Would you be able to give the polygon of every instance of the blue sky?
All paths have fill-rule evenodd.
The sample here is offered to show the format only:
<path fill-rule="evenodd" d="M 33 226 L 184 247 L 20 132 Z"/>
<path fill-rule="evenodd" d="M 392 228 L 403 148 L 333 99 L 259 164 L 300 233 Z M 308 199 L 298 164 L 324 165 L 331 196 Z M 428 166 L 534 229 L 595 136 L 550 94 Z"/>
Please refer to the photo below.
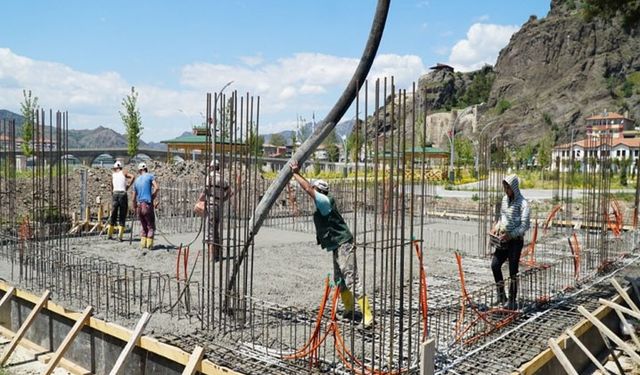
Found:
<path fill-rule="evenodd" d="M 82 129 L 106 126 L 124 132 L 118 113 L 122 99 L 134 85 L 140 96 L 140 108 L 144 129 L 142 138 L 147 141 L 159 141 L 177 136 L 202 120 L 206 93 L 219 91 L 228 81 L 235 81 L 225 92 L 236 90 L 242 94 L 248 92 L 261 98 L 261 133 L 294 128 L 297 116 L 320 119 L 328 112 L 355 69 L 368 35 L 376 3 L 371 0 L 350 1 L 342 0 L 276 0 L 92 1 L 9 0 L 3 3 L 0 37 L 0 108 L 18 112 L 23 89 L 31 89 L 43 107 L 70 111 L 70 128 Z M 393 0 L 380 48 L 369 79 L 393 75 L 399 87 L 408 87 L 437 62 L 449 63 L 462 72 L 475 69 L 486 63 L 494 64 L 499 50 L 507 44 L 511 35 L 533 14 L 541 18 L 548 13 L 550 0 L 509 1 L 505 0 L 472 1 L 468 0 Z"/>

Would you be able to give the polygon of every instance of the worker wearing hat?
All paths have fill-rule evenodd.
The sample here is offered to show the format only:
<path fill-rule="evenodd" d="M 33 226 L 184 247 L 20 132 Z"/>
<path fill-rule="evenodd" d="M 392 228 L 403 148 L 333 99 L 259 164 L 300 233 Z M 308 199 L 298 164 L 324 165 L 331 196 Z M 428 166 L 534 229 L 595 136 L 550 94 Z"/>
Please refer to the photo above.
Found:
<path fill-rule="evenodd" d="M 228 181 L 225 180 L 220 171 L 220 164 L 217 159 L 213 159 L 210 163 L 210 172 L 208 176 L 205 180 L 205 189 L 199 196 L 199 201 L 208 201 L 208 208 L 207 212 L 208 222 L 208 227 L 206 239 L 208 246 L 208 250 L 214 261 L 219 261 L 222 256 L 222 239 L 221 235 L 222 229 L 222 223 L 223 203 L 228 200 L 232 194 Z"/>
<path fill-rule="evenodd" d="M 315 202 L 316 210 L 313 216 L 316 232 L 317 243 L 323 248 L 332 253 L 334 273 L 334 282 L 339 287 L 344 309 L 343 317 L 350 319 L 356 319 L 355 304 L 356 299 L 362 315 L 362 323 L 365 328 L 370 327 L 374 321 L 368 298 L 363 292 L 358 276 L 353 236 L 348 226 L 338 210 L 334 199 L 329 193 L 329 184 L 323 180 L 316 180 L 311 183 L 301 176 L 298 163 L 294 160 L 290 165 L 294 177 L 303 189 Z"/>
<path fill-rule="evenodd" d="M 107 234 L 109 239 L 112 239 L 115 229 L 118 228 L 118 239 L 122 242 L 125 228 L 126 217 L 128 209 L 128 202 L 127 191 L 135 177 L 124 170 L 121 161 L 116 161 L 113 166 L 112 181 L 112 209 L 110 217 L 110 223 L 107 229 Z M 116 227 L 116 223 L 119 225 Z"/>
<path fill-rule="evenodd" d="M 152 173 L 148 173 L 148 169 L 146 164 L 143 162 L 138 165 L 138 177 L 136 177 L 134 184 L 133 209 L 137 214 L 141 224 L 141 248 L 153 249 L 153 245 L 155 228 L 155 215 L 154 208 L 157 204 L 156 200 L 159 187 Z"/>

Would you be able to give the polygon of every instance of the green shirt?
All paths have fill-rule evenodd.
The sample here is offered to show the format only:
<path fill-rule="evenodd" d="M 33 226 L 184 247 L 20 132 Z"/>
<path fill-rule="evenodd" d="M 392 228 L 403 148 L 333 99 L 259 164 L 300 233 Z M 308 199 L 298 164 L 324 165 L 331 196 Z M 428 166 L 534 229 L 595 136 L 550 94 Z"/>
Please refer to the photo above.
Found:
<path fill-rule="evenodd" d="M 333 197 L 316 192 L 316 200 L 315 198 L 316 210 L 313 215 L 316 232 L 317 243 L 323 248 L 328 251 L 332 251 L 336 249 L 344 243 L 351 242 L 353 237 L 346 222 L 338 211 Z M 330 206 L 330 210 L 326 210 L 327 204 L 327 199 Z"/>

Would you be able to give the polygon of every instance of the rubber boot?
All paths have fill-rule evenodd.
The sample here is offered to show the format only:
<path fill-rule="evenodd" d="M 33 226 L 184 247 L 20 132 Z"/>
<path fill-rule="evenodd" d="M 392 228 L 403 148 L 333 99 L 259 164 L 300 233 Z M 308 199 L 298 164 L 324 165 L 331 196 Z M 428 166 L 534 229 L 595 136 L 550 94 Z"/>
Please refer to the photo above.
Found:
<path fill-rule="evenodd" d="M 141 249 L 145 249 L 147 245 L 147 238 L 145 237 L 141 237 L 140 243 L 140 247 Z"/>
<path fill-rule="evenodd" d="M 497 293 L 497 303 L 498 305 L 502 305 L 507 302 L 507 296 L 505 292 L 504 285 L 500 285 L 496 287 Z"/>
<path fill-rule="evenodd" d="M 506 309 L 511 310 L 518 310 L 517 297 L 518 281 L 516 277 L 510 279 L 509 292 L 509 296 L 507 304 L 505 306 Z"/>
<path fill-rule="evenodd" d="M 363 326 L 365 329 L 371 327 L 374 323 L 373 315 L 370 306 L 367 296 L 362 296 L 364 297 L 359 298 L 357 302 L 363 315 L 363 321 L 362 319 Z"/>
<path fill-rule="evenodd" d="M 123 239 L 125 228 L 124 226 L 118 226 L 118 239 L 121 243 L 123 240 Z"/>
<path fill-rule="evenodd" d="M 115 227 L 112 225 L 108 225 L 107 230 L 107 237 L 110 241 L 112 238 L 114 233 Z"/>
<path fill-rule="evenodd" d="M 152 249 L 153 248 L 153 244 L 154 240 L 153 238 L 148 238 L 147 237 L 146 246 L 148 249 Z"/>
<path fill-rule="evenodd" d="M 354 295 L 350 290 L 346 289 L 340 292 L 342 303 L 343 303 L 344 311 L 342 315 L 344 319 L 355 320 L 360 320 L 362 317 L 357 314 L 355 310 L 355 306 Z"/>

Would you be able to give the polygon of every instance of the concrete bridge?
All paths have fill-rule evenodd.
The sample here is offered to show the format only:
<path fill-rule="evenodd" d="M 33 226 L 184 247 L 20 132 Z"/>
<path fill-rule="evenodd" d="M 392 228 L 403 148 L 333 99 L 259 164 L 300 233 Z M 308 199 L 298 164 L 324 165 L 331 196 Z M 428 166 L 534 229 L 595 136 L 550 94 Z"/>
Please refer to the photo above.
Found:
<path fill-rule="evenodd" d="M 69 158 L 73 157 L 80 160 L 81 164 L 90 166 L 99 156 L 108 155 L 115 159 L 122 160 L 125 164 L 129 162 L 131 158 L 129 157 L 127 148 L 106 148 L 102 149 L 69 149 L 65 152 L 61 152 L 56 150 L 52 151 L 44 151 L 45 158 L 48 159 L 56 156 L 62 153 L 63 157 Z M 138 150 L 138 156 L 147 156 L 154 160 L 163 161 L 167 161 L 168 155 L 167 151 L 142 148 Z M 0 158 L 4 158 L 7 152 L 4 151 L 0 151 Z M 21 156 L 23 151 L 19 149 L 15 151 L 17 156 Z M 53 163 L 57 162 L 57 160 L 51 162 Z"/>

